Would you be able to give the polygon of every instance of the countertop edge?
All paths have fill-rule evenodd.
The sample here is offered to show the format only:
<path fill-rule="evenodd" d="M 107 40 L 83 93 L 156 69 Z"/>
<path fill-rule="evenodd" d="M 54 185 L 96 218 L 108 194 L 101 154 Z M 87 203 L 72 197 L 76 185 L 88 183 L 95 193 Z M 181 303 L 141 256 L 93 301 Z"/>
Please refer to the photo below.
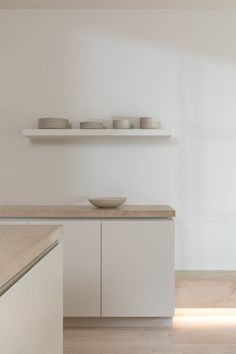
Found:
<path fill-rule="evenodd" d="M 28 247 L 23 251 L 15 257 L 9 260 L 0 270 L 0 288 L 2 287 L 26 267 L 51 246 L 57 241 L 60 241 L 63 233 L 63 226 L 58 225 L 58 226 L 54 225 L 49 233 L 43 238 L 39 241 L 32 245 Z M 44 224 L 39 226 L 32 226 L 35 228 L 45 228 Z M 5 225 L 7 227 L 12 228 L 17 226 L 9 226 Z"/>
<path fill-rule="evenodd" d="M 26 219 L 42 218 L 43 219 L 61 219 L 97 219 L 102 218 L 106 219 L 127 218 L 138 218 L 142 219 L 149 218 L 169 218 L 177 216 L 175 210 L 168 205 L 127 205 L 123 207 L 110 209 L 103 209 L 82 205 L 41 205 L 35 206 L 24 205 L 20 206 L 0 206 L 0 219 L 6 218 L 9 219 L 13 218 Z"/>

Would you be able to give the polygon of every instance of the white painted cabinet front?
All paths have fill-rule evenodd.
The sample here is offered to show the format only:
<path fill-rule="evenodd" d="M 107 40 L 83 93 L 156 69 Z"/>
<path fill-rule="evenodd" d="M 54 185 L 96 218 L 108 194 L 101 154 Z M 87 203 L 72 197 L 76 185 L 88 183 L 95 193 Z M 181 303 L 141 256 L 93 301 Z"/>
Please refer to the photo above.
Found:
<path fill-rule="evenodd" d="M 0 354 L 63 354 L 63 329 L 62 268 L 62 245 L 59 244 L 45 256 L 25 274 L 0 297 Z"/>
<path fill-rule="evenodd" d="M 39 220 L 29 221 L 30 224 L 50 224 L 63 225 L 64 229 L 63 234 L 64 262 L 64 317 L 96 317 L 100 316 L 100 294 L 101 248 L 101 221 L 97 220 L 67 220 Z"/>
<path fill-rule="evenodd" d="M 64 226 L 63 238 L 64 250 L 64 317 L 172 317 L 174 309 L 174 221 L 170 219 L 140 220 L 111 220 L 40 219 L 36 220 L 28 220 L 28 224 L 51 224 Z M 10 220 L 9 225 L 18 221 Z"/>
<path fill-rule="evenodd" d="M 124 220 L 117 221 L 102 221 L 102 316 L 107 317 L 172 317 L 174 309 L 174 222 L 171 220 Z"/>

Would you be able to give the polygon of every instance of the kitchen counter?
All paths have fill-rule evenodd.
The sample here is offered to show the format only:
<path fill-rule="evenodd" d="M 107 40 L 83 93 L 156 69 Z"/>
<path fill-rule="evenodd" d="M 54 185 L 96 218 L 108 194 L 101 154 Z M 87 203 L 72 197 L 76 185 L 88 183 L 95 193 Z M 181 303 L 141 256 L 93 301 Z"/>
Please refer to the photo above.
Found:
<path fill-rule="evenodd" d="M 0 288 L 13 278 L 36 258 L 56 242 L 62 234 L 63 228 L 62 226 L 11 226 L 0 226 Z"/>
<path fill-rule="evenodd" d="M 167 205 L 127 205 L 117 208 L 102 209 L 87 205 L 54 205 L 50 206 L 48 205 L 42 206 L 18 205 L 16 206 L 0 206 L 0 218 L 69 218 L 114 218 L 170 218 L 175 216 L 175 210 Z"/>

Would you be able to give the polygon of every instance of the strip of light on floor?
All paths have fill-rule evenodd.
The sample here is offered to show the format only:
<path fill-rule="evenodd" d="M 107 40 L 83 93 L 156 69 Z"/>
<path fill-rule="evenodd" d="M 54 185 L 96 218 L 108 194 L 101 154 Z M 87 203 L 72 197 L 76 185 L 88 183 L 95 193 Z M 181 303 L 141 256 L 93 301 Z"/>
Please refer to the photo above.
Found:
<path fill-rule="evenodd" d="M 224 327 L 231 326 L 236 326 L 236 308 L 179 308 L 175 310 L 175 316 L 173 320 L 173 326 L 177 328 L 188 326 L 198 326 L 200 327 L 205 325 L 208 326 L 226 326 Z"/>
<path fill-rule="evenodd" d="M 175 315 L 182 316 L 227 316 L 236 316 L 236 308 L 176 308 L 175 311 Z"/>

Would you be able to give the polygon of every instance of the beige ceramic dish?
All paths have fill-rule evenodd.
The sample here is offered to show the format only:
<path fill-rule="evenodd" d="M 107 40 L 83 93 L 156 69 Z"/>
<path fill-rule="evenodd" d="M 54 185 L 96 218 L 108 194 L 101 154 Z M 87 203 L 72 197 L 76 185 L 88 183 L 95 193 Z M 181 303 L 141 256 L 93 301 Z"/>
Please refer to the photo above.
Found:
<path fill-rule="evenodd" d="M 159 129 L 160 127 L 160 125 L 158 124 L 141 124 L 140 127 L 142 129 Z"/>
<path fill-rule="evenodd" d="M 104 129 L 104 126 L 102 122 L 80 122 L 80 129 Z"/>
<path fill-rule="evenodd" d="M 140 120 L 140 128 L 143 129 L 156 129 L 160 128 L 160 124 L 158 120 L 159 119 L 148 117 L 141 117 Z"/>
<path fill-rule="evenodd" d="M 116 208 L 123 204 L 126 200 L 126 198 L 122 197 L 109 197 L 105 198 L 89 198 L 88 201 L 93 205 L 98 208 Z"/>
<path fill-rule="evenodd" d="M 38 128 L 41 129 L 66 129 L 70 128 L 70 127 L 69 123 L 68 125 L 58 125 L 54 124 L 56 125 L 39 125 Z"/>
<path fill-rule="evenodd" d="M 70 124 L 68 119 L 60 118 L 41 118 L 39 119 L 38 120 L 38 128 L 41 129 L 66 129 L 70 127 Z"/>
<path fill-rule="evenodd" d="M 69 122 L 69 120 L 65 118 L 59 118 L 49 117 L 45 117 L 43 118 L 39 118 L 38 121 L 42 123 L 63 123 L 65 124 Z"/>
<path fill-rule="evenodd" d="M 131 128 L 131 124 L 130 120 L 126 119 L 119 119 L 117 120 L 113 120 L 113 128 L 116 129 L 129 129 Z"/>

